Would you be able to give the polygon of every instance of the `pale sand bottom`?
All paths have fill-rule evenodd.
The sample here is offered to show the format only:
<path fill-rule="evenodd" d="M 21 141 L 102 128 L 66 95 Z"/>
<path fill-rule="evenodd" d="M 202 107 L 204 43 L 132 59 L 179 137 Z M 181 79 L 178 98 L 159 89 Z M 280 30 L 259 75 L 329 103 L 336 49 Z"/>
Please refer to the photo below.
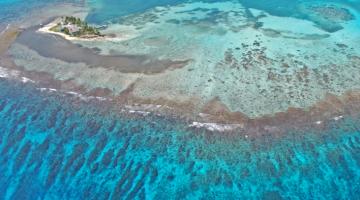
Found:
<path fill-rule="evenodd" d="M 82 62 L 72 63 L 68 63 L 58 59 L 43 57 L 36 52 L 21 44 L 15 44 L 11 47 L 10 52 L 16 64 L 23 67 L 27 70 L 50 73 L 57 79 L 66 81 L 71 80 L 78 84 L 83 86 L 89 90 L 99 88 L 105 88 L 111 91 L 115 94 L 120 94 L 131 89 L 131 93 L 135 98 L 144 99 L 149 99 L 144 102 L 168 101 L 167 104 L 176 104 L 176 102 L 187 105 L 187 109 L 198 113 L 203 112 L 204 107 L 213 100 L 217 96 L 209 96 L 208 99 L 203 99 L 194 92 L 192 94 L 179 90 L 185 84 L 189 81 L 205 81 L 211 86 L 215 88 L 219 87 L 216 79 L 212 81 L 207 81 L 216 74 L 221 75 L 221 70 L 216 73 L 212 73 L 207 77 L 195 76 L 192 72 L 187 70 L 189 66 L 173 71 L 169 71 L 156 74 L 128 73 L 124 73 L 115 69 L 111 69 L 102 67 L 91 67 Z M 268 80 L 269 85 L 281 86 L 296 91 L 299 86 L 317 89 L 317 93 L 312 94 L 305 90 L 301 90 L 297 92 L 307 92 L 307 95 L 318 95 L 315 99 L 306 103 L 305 99 L 311 97 L 302 95 L 297 97 L 299 101 L 304 102 L 304 108 L 308 107 L 325 97 L 326 90 L 319 88 L 315 88 L 320 84 L 311 85 L 313 81 L 319 81 L 319 72 L 315 73 L 310 71 L 299 71 L 294 77 L 290 77 L 290 82 L 278 75 L 272 80 Z M 278 91 L 273 91 L 273 98 L 268 98 L 263 102 L 258 92 L 250 90 L 246 94 L 246 90 L 240 96 L 252 98 L 254 101 L 242 101 L 243 104 L 246 109 L 251 108 L 257 113 L 268 114 L 272 114 L 277 112 L 286 111 L 289 106 L 284 105 L 281 110 L 276 110 L 276 104 L 284 94 L 280 88 Z M 336 85 L 336 81 L 343 81 L 337 78 L 331 78 L 340 72 L 332 73 L 333 70 L 340 70 L 336 65 L 334 68 L 327 68 L 328 72 L 322 72 L 321 77 L 323 80 L 326 75 L 332 82 L 324 83 L 323 87 L 328 88 L 333 84 Z M 182 78 L 185 80 L 176 82 L 179 87 L 170 87 L 163 90 L 167 83 L 172 83 L 163 80 L 172 81 L 168 78 L 175 76 L 174 81 Z M 234 110 L 227 109 L 226 103 L 221 106 L 225 111 L 230 112 Z M 346 91 L 348 87 L 344 87 L 343 90 L 338 92 L 340 94 Z M 226 96 L 221 96 L 217 99 L 221 102 Z M 257 75 L 247 71 L 249 77 Z M 349 82 L 349 87 L 357 84 Z M 242 112 L 246 115 L 251 117 L 250 113 Z M 223 95 L 236 95 L 232 94 L 223 93 Z M 204 91 L 199 88 L 199 94 Z M 226 82 L 222 83 L 226 89 Z M 211 113 L 211 108 L 206 110 Z M 268 105 L 270 107 L 260 107 Z M 354 56 L 354 62 L 357 62 Z M 252 81 L 249 81 L 250 87 Z M 297 86 L 292 88 L 291 85 Z M 264 75 L 268 76 L 268 72 Z M 290 76 L 283 76 L 286 78 Z"/>
<path fill-rule="evenodd" d="M 140 98 L 136 96 L 135 89 L 139 89 L 136 83 L 147 75 L 136 73 L 121 73 L 100 67 L 92 68 L 80 63 L 68 63 L 56 59 L 43 57 L 35 52 L 20 44 L 13 44 L 10 52 L 15 62 L 18 66 L 10 64 L 9 58 L 3 57 L 0 59 L 1 65 L 6 64 L 8 67 L 19 70 L 12 70 L 2 69 L 0 74 L 1 78 L 15 77 L 25 83 L 35 83 L 47 90 L 53 92 L 58 90 L 69 94 L 78 96 L 82 100 L 96 99 L 101 101 L 109 100 L 127 108 L 131 114 L 147 115 L 152 112 L 175 114 L 189 119 L 195 121 L 189 125 L 190 127 L 203 128 L 213 131 L 231 131 L 235 129 L 241 129 L 246 130 L 245 134 L 257 134 L 259 127 L 269 132 L 278 134 L 284 132 L 288 126 L 295 127 L 301 127 L 305 123 L 309 126 L 315 126 L 321 129 L 328 120 L 337 120 L 342 119 L 344 115 L 352 115 L 359 112 L 360 93 L 355 91 L 347 94 L 341 97 L 327 96 L 324 100 L 314 104 L 307 113 L 300 109 L 292 109 L 285 113 L 279 113 L 272 117 L 259 117 L 256 119 L 250 119 L 243 113 L 233 113 L 217 98 L 204 104 L 201 103 L 201 99 L 195 96 L 182 98 L 175 93 L 173 98 Z M 121 89 L 117 92 L 110 89 L 114 88 Z M 153 92 L 160 93 L 159 89 Z M 18 65 L 24 67 L 19 69 Z M 153 77 L 157 75 L 150 75 Z"/>
<path fill-rule="evenodd" d="M 158 99 L 162 98 L 180 102 L 185 101 L 194 102 L 196 110 L 201 112 L 201 108 L 217 97 L 231 113 L 238 111 L 252 118 L 260 117 L 264 115 L 285 111 L 290 107 L 307 108 L 325 97 L 327 93 L 338 95 L 344 94 L 346 91 L 359 89 L 359 77 L 354 74 L 359 73 L 359 29 L 356 21 L 345 22 L 343 30 L 333 33 L 326 32 L 310 21 L 286 17 L 276 17 L 262 11 L 251 10 L 256 18 L 248 19 L 245 9 L 239 4 L 229 2 L 209 3 L 198 2 L 169 7 L 159 8 L 125 19 L 122 23 L 129 26 L 129 30 L 133 31 L 134 27 L 139 31 L 134 33 L 137 37 L 125 42 L 115 43 L 98 42 L 92 43 L 81 42 L 81 45 L 100 48 L 102 54 L 114 54 L 119 53 L 143 54 L 170 59 L 189 59 L 193 60 L 186 67 L 164 73 L 141 77 L 134 83 L 133 94 L 139 98 Z M 218 9 L 218 15 L 209 15 L 214 9 Z M 123 31 L 127 29 L 122 26 L 117 29 Z"/>

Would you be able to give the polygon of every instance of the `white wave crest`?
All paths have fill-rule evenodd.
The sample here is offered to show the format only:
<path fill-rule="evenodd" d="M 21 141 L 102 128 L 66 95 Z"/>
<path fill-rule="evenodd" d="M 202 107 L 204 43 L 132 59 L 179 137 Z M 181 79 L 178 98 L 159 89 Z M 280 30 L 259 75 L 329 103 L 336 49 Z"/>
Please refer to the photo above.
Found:
<path fill-rule="evenodd" d="M 217 131 L 221 132 L 230 131 L 234 130 L 238 128 L 243 128 L 243 125 L 241 124 L 224 124 L 212 123 L 208 123 L 194 122 L 188 127 L 203 128 L 204 128 L 210 131 Z"/>

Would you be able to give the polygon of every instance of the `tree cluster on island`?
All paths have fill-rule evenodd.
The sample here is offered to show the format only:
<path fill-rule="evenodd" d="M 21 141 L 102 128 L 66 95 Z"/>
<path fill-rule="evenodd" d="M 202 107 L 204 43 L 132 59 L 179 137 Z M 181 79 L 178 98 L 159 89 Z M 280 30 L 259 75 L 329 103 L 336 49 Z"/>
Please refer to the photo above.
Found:
<path fill-rule="evenodd" d="M 51 31 L 64 33 L 64 34 L 75 37 L 103 37 L 103 36 L 97 28 L 89 25 L 88 24 L 87 22 L 83 21 L 79 18 L 78 18 L 71 16 L 64 16 L 66 17 L 62 17 L 60 22 L 55 26 L 50 29 Z"/>

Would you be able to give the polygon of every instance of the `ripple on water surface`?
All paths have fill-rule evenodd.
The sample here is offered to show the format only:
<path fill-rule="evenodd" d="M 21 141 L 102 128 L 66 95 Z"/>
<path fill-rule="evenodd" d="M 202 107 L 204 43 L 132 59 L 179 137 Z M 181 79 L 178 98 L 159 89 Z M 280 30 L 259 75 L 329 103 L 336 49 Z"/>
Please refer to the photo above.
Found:
<path fill-rule="evenodd" d="M 282 136 L 265 135 L 257 137 L 246 137 L 240 133 L 220 133 L 190 128 L 185 124 L 177 120 L 152 116 L 141 118 L 126 116 L 111 112 L 111 106 L 96 102 L 85 103 L 53 93 L 42 92 L 29 85 L 7 81 L 0 78 L 0 196 L 5 199 L 199 199 L 360 199 L 360 117 L 339 118 L 323 125 L 323 129 L 316 130 L 306 127 L 301 130 L 290 130 Z M 295 6 L 300 1 L 278 1 L 241 1 L 246 6 L 265 10 L 275 15 L 289 15 L 299 8 Z M 104 10 L 95 9 L 88 19 L 101 22 L 114 18 L 111 14 L 97 18 L 97 14 L 104 14 Z M 120 4 L 105 0 L 94 2 L 106 5 L 105 9 L 113 9 L 114 14 Z M 146 4 L 141 1 L 132 1 L 144 4 L 141 10 L 154 6 L 153 1 Z M 319 17 L 315 15 L 313 19 L 319 25 L 324 25 Z M 342 1 L 349 5 L 354 1 Z M 150 40 L 150 45 L 159 44 Z"/>
<path fill-rule="evenodd" d="M 328 125 L 323 132 L 310 130 L 291 132 L 281 137 L 265 136 L 250 139 L 237 134 L 216 133 L 197 129 L 188 129 L 185 124 L 170 119 L 150 117 L 145 118 L 121 117 L 100 108 L 98 103 L 84 104 L 42 92 L 30 86 L 0 81 L 1 92 L 0 99 L 0 127 L 1 131 L 0 144 L 1 163 L 0 192 L 3 197 L 17 199 L 42 198 L 46 199 L 113 198 L 167 199 L 171 198 L 188 199 L 200 198 L 213 199 L 225 198 L 230 199 L 247 198 L 251 197 L 277 199 L 285 198 L 304 199 L 359 199 L 360 151 L 359 121 L 355 118 L 346 118 Z"/>

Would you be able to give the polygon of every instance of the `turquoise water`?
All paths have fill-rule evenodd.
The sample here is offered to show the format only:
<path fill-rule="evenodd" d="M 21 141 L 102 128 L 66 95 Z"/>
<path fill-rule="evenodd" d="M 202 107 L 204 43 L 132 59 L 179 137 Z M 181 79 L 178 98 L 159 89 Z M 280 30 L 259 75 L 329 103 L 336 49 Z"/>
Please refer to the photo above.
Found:
<path fill-rule="evenodd" d="M 287 134 L 277 137 L 265 134 L 255 138 L 246 138 L 242 134 L 218 133 L 189 128 L 187 123 L 174 119 L 149 115 L 145 117 L 127 115 L 118 113 L 115 108 L 105 102 L 83 102 L 60 93 L 52 93 L 42 92 L 33 85 L 10 81 L 0 78 L 0 199 L 198 199 L 360 199 L 360 116 L 349 117 L 328 123 L 321 131 L 306 127 L 302 130 L 289 130 Z M 149 1 L 145 3 L 138 1 L 104 1 L 88 2 L 93 9 L 87 19 L 95 23 L 104 23 L 134 12 L 140 12 L 154 6 L 178 3 L 178 1 Z M 242 1 L 245 6 L 266 10 L 274 14 L 304 18 L 309 17 L 297 11 L 298 1 Z M 45 6 L 43 1 L 2 1 L 0 3 L 0 17 L 10 21 L 17 17 L 16 12 L 25 8 L 30 10 L 37 6 Z M 314 20 L 326 30 L 335 31 L 327 24 Z M 356 1 L 340 1 L 356 8 Z"/>
<path fill-rule="evenodd" d="M 253 139 L 247 139 L 239 135 L 213 133 L 200 130 L 189 130 L 186 125 L 175 120 L 150 116 L 143 118 L 126 117 L 109 112 L 110 107 L 100 103 L 82 103 L 63 96 L 41 92 L 32 86 L 1 80 L 0 85 L 1 92 L 0 97 L 0 174 L 0 196 L 4 199 L 174 199 L 360 199 L 360 140 L 358 119 L 345 119 L 339 123 L 329 124 L 323 133 L 309 129 L 302 131 L 290 131 L 286 136 L 279 138 L 264 136 Z"/>
<path fill-rule="evenodd" d="M 323 21 L 323 19 L 315 18 L 302 10 L 303 5 L 332 4 L 340 4 L 360 11 L 360 0 L 333 0 L 329 1 L 319 0 L 269 0 L 235 0 L 234 2 L 238 2 L 248 9 L 256 9 L 265 11 L 271 15 L 280 16 L 293 17 L 312 21 L 317 24 L 325 30 L 329 32 L 334 32 L 339 30 L 343 27 L 335 23 Z M 98 1 L 89 1 L 89 5 L 92 9 L 87 18 L 89 22 L 101 24 L 111 21 L 115 21 L 124 16 L 135 13 L 140 13 L 148 9 L 158 6 L 167 6 L 181 3 L 194 2 L 200 2 L 199 0 L 150 0 L 145 2 L 140 0 L 119 0 L 106 0 Z M 225 2 L 230 0 L 203 0 L 202 2 Z"/>
<path fill-rule="evenodd" d="M 26 2 L 22 0 L 1 0 L 0 3 L 0 25 L 3 23 L 11 23 L 12 21 L 17 20 L 25 16 L 31 12 L 39 8 L 53 4 L 58 3 L 79 3 L 82 1 L 80 0 L 46 0 L 48 1 L 40 0 L 27 0 Z"/>
<path fill-rule="evenodd" d="M 145 1 L 141 0 L 103 0 L 101 1 L 93 0 L 88 1 L 89 6 L 93 8 L 92 12 L 88 15 L 87 20 L 93 23 L 103 23 L 108 21 L 115 20 L 120 17 L 135 13 L 140 13 L 148 9 L 158 6 L 172 5 L 183 2 L 187 2 L 184 0 L 149 0 Z"/>

